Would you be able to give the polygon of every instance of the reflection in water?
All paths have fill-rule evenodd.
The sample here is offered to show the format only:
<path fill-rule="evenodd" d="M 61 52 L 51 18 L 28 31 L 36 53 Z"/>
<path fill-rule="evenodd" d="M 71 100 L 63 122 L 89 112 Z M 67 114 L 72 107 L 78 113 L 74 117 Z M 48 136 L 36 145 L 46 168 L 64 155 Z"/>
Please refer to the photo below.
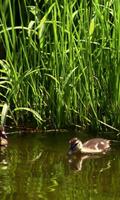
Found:
<path fill-rule="evenodd" d="M 7 172 L 8 167 L 7 156 L 7 151 L 6 147 L 2 147 L 4 146 L 0 147 L 0 199 L 3 199 L 4 194 L 6 197 L 7 192 L 9 189 L 10 188 L 8 183 L 7 176 L 8 170 Z"/>
<path fill-rule="evenodd" d="M 90 154 L 86 154 L 76 153 L 78 154 L 70 155 L 68 157 L 68 162 L 72 170 L 77 171 L 81 171 L 84 166 L 83 165 L 84 161 L 90 159 L 99 159 L 103 157 L 105 155 L 103 154 L 96 155 Z M 107 165 L 105 168 L 101 168 L 100 170 L 101 172 L 105 170 L 110 168 L 111 166 L 110 162 L 109 160 L 107 164 L 105 165 Z"/>
<path fill-rule="evenodd" d="M 0 163 L 4 162 L 5 157 L 6 159 L 7 150 L 5 146 L 1 146 L 0 149 Z"/>
<path fill-rule="evenodd" d="M 97 200 L 104 200 L 115 199 L 119 200 L 120 195 L 120 191 L 119 187 L 120 183 L 120 148 L 114 150 L 105 155 L 92 157 L 86 155 L 78 157 L 69 157 L 69 164 L 68 162 L 68 158 L 66 154 L 68 147 L 67 145 L 69 140 L 70 134 L 68 138 L 64 135 L 54 134 L 53 137 L 48 135 L 43 137 L 32 135 L 21 137 L 23 136 L 12 136 L 9 139 L 9 144 L 7 148 L 0 151 L 0 200 L 37 200 L 41 199 L 50 200 L 80 200 L 88 199 Z M 81 173 L 74 173 L 72 169 L 76 171 L 81 171 Z"/>

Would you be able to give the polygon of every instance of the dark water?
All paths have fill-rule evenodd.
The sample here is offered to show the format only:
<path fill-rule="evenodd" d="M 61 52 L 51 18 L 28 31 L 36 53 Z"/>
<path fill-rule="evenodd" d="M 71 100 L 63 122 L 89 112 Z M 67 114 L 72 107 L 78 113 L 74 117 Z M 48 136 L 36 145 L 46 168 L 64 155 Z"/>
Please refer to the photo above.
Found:
<path fill-rule="evenodd" d="M 48 200 L 112 200 L 120 200 L 120 149 L 119 144 L 116 143 L 113 147 L 111 151 L 106 154 L 99 157 L 85 157 L 69 159 L 66 154 L 68 149 L 68 141 L 73 135 L 66 133 L 50 133 L 48 134 L 36 135 L 26 134 L 28 135 L 14 136 L 16 135 L 9 136 L 9 144 L 7 148 L 0 150 L 0 200 L 37 200 L 41 199 Z"/>

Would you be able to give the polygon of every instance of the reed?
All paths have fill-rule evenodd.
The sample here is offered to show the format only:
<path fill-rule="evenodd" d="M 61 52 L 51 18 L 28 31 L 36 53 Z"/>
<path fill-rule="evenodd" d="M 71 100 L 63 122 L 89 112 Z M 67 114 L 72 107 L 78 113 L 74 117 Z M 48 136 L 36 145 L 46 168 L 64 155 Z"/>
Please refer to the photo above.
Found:
<path fill-rule="evenodd" d="M 31 117 L 30 112 L 37 120 L 39 125 L 46 128 L 52 127 L 56 128 L 60 128 L 72 126 L 83 127 L 91 126 L 96 128 L 113 127 L 119 128 L 120 118 L 119 114 L 120 96 L 120 71 L 119 67 L 120 61 L 119 51 L 120 41 L 119 33 L 120 23 L 120 14 L 118 2 L 113 0 L 109 1 L 104 1 L 96 0 L 92 1 L 86 0 L 79 1 L 75 0 L 71 1 L 67 0 L 61 1 L 57 0 L 45 1 L 43 4 L 38 1 L 17 1 L 19 18 L 19 23 L 16 22 L 16 14 L 12 11 L 15 9 L 10 0 L 6 0 L 1 6 L 0 15 L 0 38 L 5 48 L 6 52 L 5 58 L 0 60 L 0 71 L 1 77 L 0 82 L 1 94 L 1 102 L 7 102 L 10 106 L 11 112 L 17 122 Z M 6 11 L 8 15 L 6 17 Z"/>

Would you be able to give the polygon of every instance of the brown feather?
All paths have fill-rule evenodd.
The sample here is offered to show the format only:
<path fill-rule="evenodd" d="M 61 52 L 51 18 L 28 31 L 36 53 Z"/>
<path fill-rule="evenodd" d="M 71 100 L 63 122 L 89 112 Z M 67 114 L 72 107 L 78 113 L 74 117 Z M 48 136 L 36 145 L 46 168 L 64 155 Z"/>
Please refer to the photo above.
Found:
<path fill-rule="evenodd" d="M 85 142 L 83 145 L 84 148 L 95 149 L 96 149 L 96 144 L 98 147 L 98 149 L 103 149 L 107 147 L 107 149 L 110 144 L 110 141 L 105 139 L 99 138 L 93 138 L 95 139 L 91 139 Z"/>

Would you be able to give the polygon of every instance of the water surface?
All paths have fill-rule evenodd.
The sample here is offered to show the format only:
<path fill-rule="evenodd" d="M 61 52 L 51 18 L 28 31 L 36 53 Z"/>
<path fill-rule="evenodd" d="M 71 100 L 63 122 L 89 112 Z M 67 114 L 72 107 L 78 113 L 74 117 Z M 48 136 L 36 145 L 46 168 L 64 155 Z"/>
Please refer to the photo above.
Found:
<path fill-rule="evenodd" d="M 102 200 L 120 200 L 120 149 L 119 144 L 115 144 L 112 148 L 112 150 L 105 155 L 92 157 L 87 157 L 83 156 L 78 158 L 74 157 L 72 158 L 68 158 L 67 153 L 69 145 L 68 144 L 69 139 L 73 136 L 69 133 L 51 133 L 47 134 L 39 134 L 15 135 L 9 136 L 9 144 L 7 148 L 0 150 L 0 200 L 37 200 L 41 199 L 50 200 Z"/>

